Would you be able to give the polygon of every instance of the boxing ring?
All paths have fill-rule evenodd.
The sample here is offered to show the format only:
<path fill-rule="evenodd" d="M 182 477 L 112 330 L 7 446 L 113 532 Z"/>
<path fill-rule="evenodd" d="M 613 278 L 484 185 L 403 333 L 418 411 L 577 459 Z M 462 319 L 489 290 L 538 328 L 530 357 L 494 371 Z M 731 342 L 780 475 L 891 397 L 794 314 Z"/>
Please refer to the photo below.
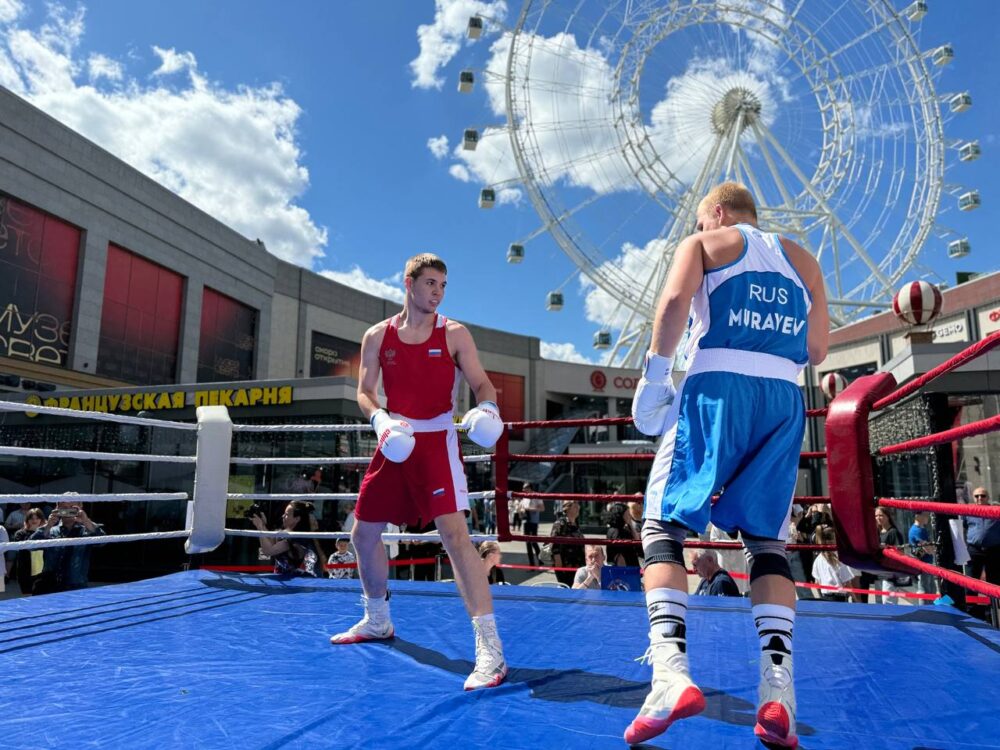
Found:
<path fill-rule="evenodd" d="M 505 586 L 492 589 L 510 673 L 499 688 L 464 693 L 461 686 L 472 665 L 471 629 L 455 584 L 391 581 L 396 638 L 386 642 L 332 647 L 327 638 L 357 620 L 361 613 L 359 582 L 192 570 L 145 581 L 0 601 L 1 704 L 0 733 L 5 748 L 92 747 L 137 748 L 462 748 L 470 746 L 580 748 L 623 747 L 622 733 L 648 692 L 649 668 L 636 661 L 645 648 L 648 622 L 642 593 Z M 795 635 L 800 747 L 888 749 L 1000 748 L 1000 632 L 948 605 L 911 607 L 800 600 Z M 882 375 L 860 378 L 813 418 L 826 420 L 827 452 L 803 454 L 803 460 L 828 460 L 836 475 L 828 498 L 796 497 L 796 503 L 831 502 L 837 527 L 840 554 L 872 571 L 924 571 L 925 564 L 895 549 L 881 549 L 869 521 L 875 504 L 991 516 L 998 507 L 935 506 L 932 499 L 878 498 L 871 483 L 871 456 L 938 445 L 1000 426 L 996 418 L 920 438 L 921 443 L 872 447 L 866 425 L 871 413 L 893 407 L 931 380 L 1000 344 L 998 333 L 899 390 Z M 704 691 L 708 708 L 645 745 L 659 748 L 760 747 L 753 736 L 759 648 L 748 599 L 691 597 L 687 615 L 692 675 Z M 340 533 L 255 532 L 224 528 L 226 499 L 350 499 L 345 493 L 257 495 L 227 493 L 228 466 L 233 463 L 316 463 L 316 457 L 245 458 L 228 455 L 226 430 L 366 430 L 366 426 L 232 426 L 209 406 L 196 425 L 137 419 L 165 429 L 199 430 L 196 456 L 129 456 L 130 460 L 193 462 L 196 470 L 185 529 L 154 534 L 0 544 L 13 551 L 62 544 L 184 538 L 189 553 L 203 552 L 233 535 L 335 537 Z M 493 455 L 466 457 L 495 464 L 495 497 L 566 499 L 575 495 L 509 492 L 507 466 L 516 461 L 611 460 L 649 461 L 653 454 L 546 456 L 510 454 L 505 433 Z M 934 567 L 934 574 L 996 601 L 1000 587 Z M 505 501 L 496 503 L 499 537 L 503 541 L 554 540 L 511 534 Z M 7 496 L 3 502 L 24 498 L 86 502 L 120 501 L 122 496 Z M 135 418 L 32 406 L 31 411 L 127 422 Z M 509 429 L 557 428 L 562 422 L 508 424 Z M 0 455 L 26 456 L 43 449 L 0 447 Z M 582 498 L 608 503 L 636 498 L 610 493 Z M 691 541 L 693 547 L 731 547 L 737 543 Z M 139 502 L 164 497 L 151 493 L 127 498 Z M 0 410 L 25 410 L 25 404 L 3 404 Z M 65 457 L 82 451 L 41 451 Z M 586 420 L 589 425 L 629 420 Z M 358 463 L 366 458 L 330 459 Z"/>
<path fill-rule="evenodd" d="M 392 599 L 398 637 L 385 643 L 330 647 L 328 636 L 354 622 L 360 614 L 358 582 L 193 571 L 135 583 L 5 601 L 0 612 L 0 653 L 6 669 L 0 692 L 5 707 L 22 707 L 0 720 L 5 748 L 113 747 L 118 748 L 612 748 L 625 746 L 620 736 L 648 691 L 649 670 L 634 661 L 644 648 L 647 620 L 641 593 L 495 587 L 495 605 L 511 673 L 499 688 L 465 693 L 461 686 L 471 667 L 471 628 L 453 584 L 394 582 Z M 1000 683 L 1000 636 L 988 626 L 947 608 L 805 602 L 800 603 L 796 632 L 799 733 L 803 749 L 1000 748 Z M 688 622 L 693 676 L 705 692 L 708 707 L 702 715 L 680 722 L 647 746 L 667 748 L 753 748 L 758 646 L 747 599 L 692 597 Z M 34 701 L 50 706 L 39 716 L 23 708 Z"/>

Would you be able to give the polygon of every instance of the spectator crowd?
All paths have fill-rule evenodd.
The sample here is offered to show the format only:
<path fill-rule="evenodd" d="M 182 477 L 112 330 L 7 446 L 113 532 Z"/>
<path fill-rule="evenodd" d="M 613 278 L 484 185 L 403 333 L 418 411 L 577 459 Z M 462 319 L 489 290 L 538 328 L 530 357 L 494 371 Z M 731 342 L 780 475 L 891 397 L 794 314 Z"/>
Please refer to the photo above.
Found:
<path fill-rule="evenodd" d="M 609 503 L 600 512 L 604 541 L 598 545 L 595 526 L 580 529 L 581 504 L 572 499 L 555 504 L 555 515 L 547 536 L 556 539 L 580 539 L 578 543 L 556 541 L 543 545 L 530 541 L 524 547 L 529 567 L 551 568 L 557 584 L 569 588 L 601 588 L 602 571 L 608 566 L 635 568 L 641 565 L 641 501 Z M 805 586 L 797 588 L 800 598 L 893 604 L 908 603 L 926 604 L 939 594 L 939 581 L 931 574 L 873 573 L 853 569 L 839 560 L 835 551 L 792 551 L 789 556 L 794 578 Z M 89 583 L 91 556 L 100 543 L 6 552 L 4 584 L 26 596 L 85 588 Z M 270 561 L 274 574 L 342 579 L 356 577 L 355 556 L 349 539 L 328 540 L 263 536 L 259 541 L 261 558 Z M 51 505 L 24 503 L 0 507 L 0 541 L 67 539 L 106 535 L 105 527 L 71 499 Z M 960 538 L 952 538 L 956 568 L 973 577 L 1000 584 L 1000 520 L 969 516 L 960 521 Z M 258 531 L 350 531 L 353 521 L 353 501 L 328 502 L 321 513 L 315 504 L 297 499 L 283 506 L 281 517 L 270 524 L 264 508 L 256 506 L 245 515 Z M 937 560 L 941 533 L 928 513 L 904 514 L 912 519 L 904 535 L 894 511 L 879 507 L 873 513 L 881 544 L 903 550 L 925 563 Z M 704 549 L 690 555 L 690 573 L 697 576 L 696 594 L 716 596 L 741 596 L 746 572 L 739 551 Z M 443 548 L 436 540 L 417 541 L 386 545 L 398 579 L 435 580 L 442 576 Z M 836 531 L 829 505 L 818 504 L 792 510 L 789 543 L 835 545 Z M 538 537 L 547 505 L 541 498 L 527 497 L 507 502 L 511 530 Z M 492 585 L 505 583 L 503 549 L 496 541 L 478 545 L 485 574 Z M 474 503 L 468 518 L 473 532 L 495 533 L 498 524 L 495 502 L 488 498 Z M 320 490 L 321 472 L 305 473 L 287 491 L 309 494 Z M 977 487 L 966 493 L 970 501 L 980 506 L 993 503 L 987 487 Z M 703 537 L 706 541 L 731 540 L 725 533 L 711 527 Z M 969 612 L 984 619 L 990 617 L 988 607 L 971 605 Z M 393 528 L 389 531 L 434 532 L 433 523 L 420 529 Z M 336 488 L 344 493 L 352 491 L 347 485 Z M 530 484 L 521 489 L 531 494 Z"/>

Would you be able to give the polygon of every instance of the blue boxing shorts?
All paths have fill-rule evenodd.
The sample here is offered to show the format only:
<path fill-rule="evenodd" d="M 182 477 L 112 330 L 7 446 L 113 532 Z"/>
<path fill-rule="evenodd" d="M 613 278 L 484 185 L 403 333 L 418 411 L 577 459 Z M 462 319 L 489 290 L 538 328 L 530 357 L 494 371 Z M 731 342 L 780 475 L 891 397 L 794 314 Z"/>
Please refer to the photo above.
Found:
<path fill-rule="evenodd" d="M 700 533 L 710 522 L 729 533 L 740 531 L 757 537 L 786 540 L 805 426 L 805 411 L 801 391 L 795 383 L 776 378 L 754 377 L 722 371 L 692 373 L 683 381 L 667 416 L 666 428 L 651 470 L 645 496 L 644 517 L 673 522 Z M 721 492 L 718 502 L 712 505 L 712 496 Z"/>

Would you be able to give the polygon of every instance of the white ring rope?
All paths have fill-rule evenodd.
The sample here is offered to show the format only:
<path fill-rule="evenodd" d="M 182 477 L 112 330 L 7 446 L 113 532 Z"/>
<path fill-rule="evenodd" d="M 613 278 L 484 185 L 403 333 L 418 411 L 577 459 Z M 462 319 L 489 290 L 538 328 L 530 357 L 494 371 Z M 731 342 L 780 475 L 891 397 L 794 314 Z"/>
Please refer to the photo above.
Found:
<path fill-rule="evenodd" d="M 54 547 L 96 545 L 111 543 L 141 541 L 160 539 L 187 538 L 190 534 L 186 529 L 177 531 L 141 533 L 142 534 L 102 535 L 94 535 L 82 537 L 62 538 L 30 540 L 18 542 L 0 543 L 0 552 Z"/>
<path fill-rule="evenodd" d="M 301 499 L 312 500 L 354 500 L 360 497 L 358 493 L 266 493 L 264 494 L 228 494 L 227 499 L 232 500 L 269 500 L 280 501 Z M 469 492 L 467 497 L 471 500 L 478 499 L 489 499 L 495 497 L 495 491 Z"/>
<path fill-rule="evenodd" d="M 474 455 L 463 456 L 463 463 L 491 463 L 494 459 L 494 454 L 476 454 Z"/>
<path fill-rule="evenodd" d="M 234 431 L 257 432 L 372 432 L 373 428 L 367 424 L 315 425 L 311 424 L 279 425 L 233 424 Z"/>
<path fill-rule="evenodd" d="M 300 499 L 313 500 L 354 500 L 358 498 L 358 493 L 302 493 L 240 494 L 227 494 L 228 500 L 263 500 L 288 501 Z"/>
<path fill-rule="evenodd" d="M 0 544 L 0 552 L 67 546 L 101 545 L 111 543 L 186 538 L 185 550 L 190 554 L 208 552 L 218 547 L 227 536 L 286 538 L 296 536 L 314 539 L 350 539 L 350 532 L 266 532 L 225 528 L 225 500 L 355 500 L 358 493 L 324 493 L 228 494 L 229 465 L 267 465 L 369 464 L 373 457 L 233 457 L 230 452 L 232 431 L 261 432 L 365 432 L 371 429 L 368 425 L 233 425 L 225 407 L 198 407 L 196 424 L 4 401 L 0 401 L 0 412 L 40 413 L 137 425 L 197 431 L 196 456 L 100 452 L 7 446 L 0 446 L 0 455 L 34 458 L 64 458 L 80 460 L 195 464 L 194 493 L 110 493 L 12 494 L 0 495 L 0 502 L 112 502 L 189 500 L 185 530 L 145 533 L 28 540 Z M 386 542 L 413 541 L 442 541 L 439 534 L 412 534 L 382 534 Z M 491 453 L 463 456 L 463 464 L 490 463 L 495 459 Z M 494 491 L 468 493 L 471 500 L 496 497 Z M 472 541 L 496 541 L 496 535 L 471 535 Z"/>
<path fill-rule="evenodd" d="M 175 429 L 195 431 L 199 428 L 196 423 L 189 423 L 113 414 L 102 412 L 77 410 L 68 408 L 45 406 L 0 400 L 0 411 L 38 413 L 84 418 L 153 427 L 166 427 Z"/>
<path fill-rule="evenodd" d="M 315 532 L 263 531 L 225 528 L 226 536 L 281 538 L 330 539 L 351 539 L 351 532 Z M 419 541 L 442 542 L 440 534 L 433 532 L 425 534 L 405 533 L 384 533 L 380 536 L 384 542 Z M 492 541 L 498 541 L 497 535 L 479 534 L 470 534 L 470 538 L 473 542 Z"/>
<path fill-rule="evenodd" d="M 242 457 L 231 457 L 230 463 L 238 465 L 259 465 L 263 464 L 284 465 L 296 465 L 365 464 L 370 463 L 373 457 L 323 457 L 315 456 L 313 457 L 258 457 L 254 458 Z"/>
<path fill-rule="evenodd" d="M 315 456 L 311 457 L 231 457 L 230 463 L 240 465 L 259 465 L 263 464 L 284 465 L 291 465 L 366 464 L 371 462 L 372 457 L 326 457 Z M 486 463 L 493 460 L 492 454 L 476 454 L 478 455 L 463 456 L 463 463 Z"/>
<path fill-rule="evenodd" d="M 195 463 L 195 456 L 182 456 L 116 453 L 30 448 L 15 446 L 0 446 L 0 455 L 8 455 L 28 457 L 71 458 L 86 460 L 113 461 L 138 461 L 172 463 Z"/>
<path fill-rule="evenodd" d="M 174 493 L 151 493 L 87 494 L 68 493 L 60 494 L 12 494 L 8 495 L 0 494 L 0 503 L 17 502 L 32 503 L 36 501 L 51 502 L 132 502 L 155 501 L 188 500 L 190 496 L 185 492 L 178 492 Z"/>

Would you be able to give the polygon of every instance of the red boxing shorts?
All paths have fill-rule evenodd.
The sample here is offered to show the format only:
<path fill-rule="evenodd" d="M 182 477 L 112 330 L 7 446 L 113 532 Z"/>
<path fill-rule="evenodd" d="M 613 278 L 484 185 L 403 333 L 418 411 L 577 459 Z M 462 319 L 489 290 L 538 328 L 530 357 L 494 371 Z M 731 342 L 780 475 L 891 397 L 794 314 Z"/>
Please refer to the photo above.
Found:
<path fill-rule="evenodd" d="M 363 479 L 354 513 L 356 519 L 367 522 L 405 524 L 411 528 L 422 526 L 442 515 L 469 509 L 467 482 L 456 429 L 427 432 L 415 431 L 415 447 L 409 458 L 403 463 L 394 463 L 386 459 L 379 449 L 374 456 Z M 413 420 L 415 428 L 421 421 Z"/>

